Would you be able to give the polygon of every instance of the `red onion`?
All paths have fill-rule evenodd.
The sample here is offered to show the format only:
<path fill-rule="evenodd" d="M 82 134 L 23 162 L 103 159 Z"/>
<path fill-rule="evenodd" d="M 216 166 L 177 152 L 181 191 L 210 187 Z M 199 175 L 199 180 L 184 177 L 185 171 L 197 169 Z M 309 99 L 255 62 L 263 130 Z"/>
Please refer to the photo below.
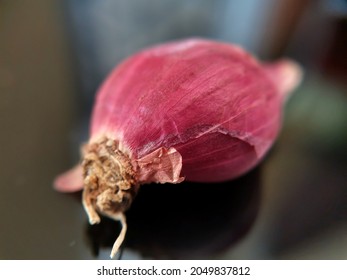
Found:
<path fill-rule="evenodd" d="M 190 39 L 160 45 L 144 50 L 130 57 L 113 70 L 98 92 L 91 123 L 91 133 L 89 141 L 82 149 L 83 159 L 82 164 L 57 178 L 55 182 L 56 188 L 61 191 L 75 191 L 83 188 L 83 202 L 91 224 L 98 223 L 100 219 L 97 212 L 122 222 L 123 229 L 114 246 L 111 256 L 115 254 L 125 235 L 126 224 L 123 212 L 128 209 L 141 184 L 154 182 L 161 183 L 178 183 L 184 180 L 203 182 L 215 182 L 229 180 L 244 174 L 258 164 L 272 145 L 279 132 L 282 108 L 288 93 L 296 87 L 301 77 L 300 68 L 294 62 L 283 60 L 270 64 L 263 64 L 239 47 L 230 44 L 200 39 Z"/>

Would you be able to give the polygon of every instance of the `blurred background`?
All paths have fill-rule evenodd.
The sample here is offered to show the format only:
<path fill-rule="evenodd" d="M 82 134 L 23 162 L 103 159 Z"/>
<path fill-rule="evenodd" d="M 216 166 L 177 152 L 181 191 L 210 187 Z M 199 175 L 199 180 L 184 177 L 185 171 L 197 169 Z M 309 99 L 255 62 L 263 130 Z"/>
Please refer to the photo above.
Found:
<path fill-rule="evenodd" d="M 30 1 L 0 0 L 0 211 L 2 218 L 0 228 L 0 259 L 108 259 L 111 244 L 119 230 L 118 224 L 106 219 L 98 226 L 88 226 L 86 216 L 80 202 L 80 193 L 71 195 L 55 193 L 51 183 L 57 174 L 69 168 L 79 160 L 79 145 L 87 140 L 89 119 L 95 94 L 100 84 L 110 70 L 125 57 L 151 44 L 194 36 L 221 40 L 238 44 L 261 59 L 270 60 L 285 56 L 295 59 L 305 68 L 304 82 L 287 103 L 282 131 L 276 144 L 262 164 L 254 171 L 240 179 L 215 186 L 190 184 L 179 186 L 150 185 L 143 187 L 128 214 L 129 231 L 122 253 L 124 259 L 347 259 L 347 0 L 214 0 L 102 0 L 34 0 Z M 208 204 L 211 187 L 219 194 Z"/>

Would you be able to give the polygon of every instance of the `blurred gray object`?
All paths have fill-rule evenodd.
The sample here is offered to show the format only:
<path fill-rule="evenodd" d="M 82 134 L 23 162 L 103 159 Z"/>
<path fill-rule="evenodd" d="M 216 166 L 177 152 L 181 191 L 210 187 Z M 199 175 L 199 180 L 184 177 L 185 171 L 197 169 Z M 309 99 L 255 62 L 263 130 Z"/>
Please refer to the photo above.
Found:
<path fill-rule="evenodd" d="M 205 0 L 150 0 L 146 1 L 108 0 L 99 1 L 85 0 L 67 0 L 65 3 L 68 28 L 77 60 L 77 65 L 82 92 L 86 98 L 89 110 L 93 101 L 93 97 L 97 88 L 110 70 L 123 59 L 142 48 L 165 41 L 193 36 L 198 36 L 230 41 L 241 45 L 250 51 L 255 52 L 259 50 L 265 20 L 270 12 L 273 0 L 257 1 L 258 0 L 236 1 L 219 0 L 215 1 Z"/>
<path fill-rule="evenodd" d="M 125 57 L 146 46 L 166 40 L 194 35 L 199 36 L 211 36 L 215 27 L 215 20 L 213 15 L 221 1 L 163 1 L 159 0 L 141 1 L 128 1 L 124 0 L 116 1 L 111 0 L 97 1 L 74 0 L 66 2 L 71 36 L 78 61 L 82 90 L 90 104 L 98 86 L 110 70 Z"/>

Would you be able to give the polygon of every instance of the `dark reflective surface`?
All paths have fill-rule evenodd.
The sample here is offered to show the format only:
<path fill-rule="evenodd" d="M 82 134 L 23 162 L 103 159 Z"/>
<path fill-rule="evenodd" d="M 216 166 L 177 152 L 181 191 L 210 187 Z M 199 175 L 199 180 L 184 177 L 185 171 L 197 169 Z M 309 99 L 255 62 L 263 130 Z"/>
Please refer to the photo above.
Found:
<path fill-rule="evenodd" d="M 345 78 L 337 80 L 337 76 L 321 74 L 314 57 L 318 49 L 324 47 L 326 37 L 313 26 L 312 33 L 302 29 L 302 36 L 295 43 L 299 61 L 306 65 L 304 82 L 285 106 L 283 127 L 275 145 L 259 170 L 237 181 L 211 185 L 188 184 L 143 186 L 128 214 L 128 233 L 123 251 L 122 259 L 161 258 L 277 259 L 347 259 L 347 90 Z M 76 164 L 79 158 L 79 144 L 86 139 L 89 117 L 82 110 L 84 101 L 80 94 L 91 94 L 95 91 L 82 92 L 75 84 L 77 75 L 81 75 L 88 84 L 95 71 L 101 73 L 95 59 L 113 52 L 119 58 L 150 42 L 166 39 L 166 31 L 175 27 L 179 19 L 170 16 L 164 29 L 154 21 L 150 22 L 158 28 L 155 37 L 148 38 L 141 20 L 135 23 L 133 34 L 115 24 L 118 31 L 127 35 L 106 48 L 81 42 L 85 48 L 99 55 L 91 57 L 89 53 L 71 53 L 64 29 L 64 19 L 57 5 L 62 1 L 40 0 L 30 1 L 0 1 L 0 215 L 0 259 L 109 259 L 110 248 L 119 230 L 118 223 L 105 219 L 97 226 L 89 227 L 79 194 L 61 194 L 53 190 L 52 183 L 55 176 Z M 78 54 L 84 57 L 93 71 L 80 73 L 73 62 Z M 182 3 L 197 3 L 185 12 L 195 13 L 196 17 L 205 17 L 194 8 L 201 6 L 200 1 L 178 1 Z M 129 16 L 117 17 L 120 22 L 134 21 L 133 12 L 129 10 Z M 100 35 L 96 30 L 80 25 L 85 34 Z M 92 35 L 90 43 L 108 42 L 109 34 L 104 34 L 104 40 L 96 40 Z M 94 3 L 89 3 L 95 16 L 102 15 Z M 345 61 L 339 52 L 331 52 L 339 63 Z M 168 1 L 181 14 L 177 1 Z M 92 24 L 92 19 L 81 17 L 80 22 Z M 116 5 L 118 1 L 98 1 L 99 6 L 106 2 Z M 112 30 L 110 22 L 106 20 L 101 22 Z M 132 1 L 119 1 L 124 4 L 137 5 Z M 330 31 L 321 21 L 322 31 Z M 210 10 L 208 6 L 206 15 L 210 21 Z M 317 36 L 320 40 L 311 40 L 311 35 Z M 144 15 L 141 5 L 138 15 Z M 192 18 L 186 15 L 185 20 L 190 22 Z M 76 120 L 83 116 L 83 124 Z M 186 30 L 186 24 L 181 24 L 182 30 Z M 213 4 L 221 1 L 204 1 Z M 168 11 L 163 3 L 161 9 Z M 311 15 L 320 16 L 312 10 Z M 108 10 L 106 4 L 101 11 Z M 347 73 L 341 68 L 341 75 Z M 346 47 L 340 48 L 345 54 Z M 273 26 L 282 26 L 274 22 Z M 159 15 L 166 20 L 166 15 Z"/>
<path fill-rule="evenodd" d="M 196 258 L 200 259 L 213 257 L 217 253 L 229 250 L 232 245 L 247 234 L 255 219 L 260 205 L 261 189 L 260 171 L 258 169 L 237 180 L 218 184 L 181 183 L 177 185 L 164 184 L 164 185 L 154 184 L 142 186 L 139 193 L 127 214 L 128 226 L 128 231 L 124 247 L 139 251 L 144 258 L 164 258 L 183 259 Z M 98 225 L 87 227 L 87 232 L 95 254 L 97 254 L 100 246 L 111 247 L 119 232 L 119 228 L 117 223 L 106 218 Z"/>

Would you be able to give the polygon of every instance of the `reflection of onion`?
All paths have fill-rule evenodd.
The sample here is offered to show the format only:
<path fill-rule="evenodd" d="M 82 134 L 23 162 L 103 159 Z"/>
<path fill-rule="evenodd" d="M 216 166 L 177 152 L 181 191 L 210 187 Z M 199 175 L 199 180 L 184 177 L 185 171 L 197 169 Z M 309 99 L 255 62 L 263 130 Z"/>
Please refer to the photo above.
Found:
<path fill-rule="evenodd" d="M 234 181 L 217 184 L 182 183 L 178 185 L 151 185 L 143 186 L 134 202 L 132 207 L 127 213 L 129 228 L 124 246 L 140 252 L 144 257 L 182 259 L 201 259 L 210 258 L 215 254 L 227 250 L 236 242 L 246 235 L 255 220 L 260 204 L 260 190 L 259 168 Z M 113 220 L 105 219 L 100 224 L 93 226 L 88 226 L 87 233 L 96 255 L 100 247 L 112 246 L 115 235 L 119 234 L 119 229 Z"/>

